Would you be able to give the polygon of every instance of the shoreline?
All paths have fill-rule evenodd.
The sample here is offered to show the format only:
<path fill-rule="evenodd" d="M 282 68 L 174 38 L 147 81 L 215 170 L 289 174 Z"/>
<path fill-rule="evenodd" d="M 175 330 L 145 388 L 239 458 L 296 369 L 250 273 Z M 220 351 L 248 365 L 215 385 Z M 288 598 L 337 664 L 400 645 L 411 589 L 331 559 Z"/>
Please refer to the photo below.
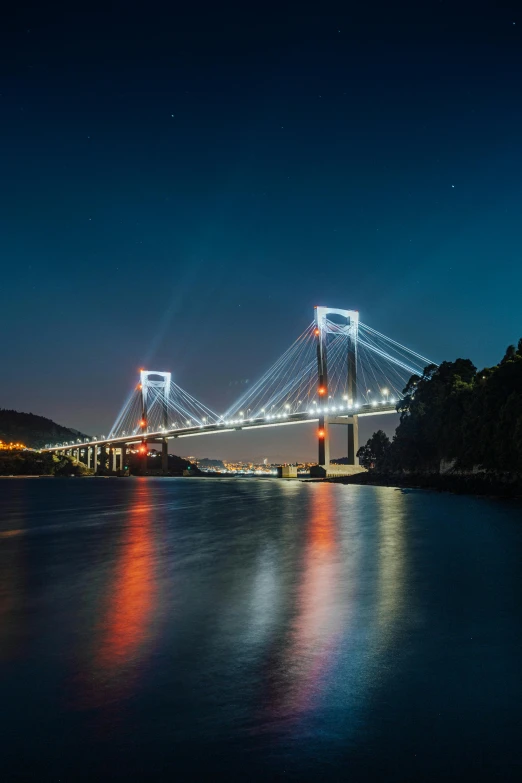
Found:
<path fill-rule="evenodd" d="M 517 499 L 522 499 L 522 478 L 511 480 L 502 477 L 485 474 L 474 474 L 470 475 L 454 474 L 382 474 L 368 472 L 348 476 L 327 478 L 322 480 L 333 483 L 351 484 L 373 486 L 383 486 L 410 489 L 421 489 L 469 495 L 503 497 Z"/>

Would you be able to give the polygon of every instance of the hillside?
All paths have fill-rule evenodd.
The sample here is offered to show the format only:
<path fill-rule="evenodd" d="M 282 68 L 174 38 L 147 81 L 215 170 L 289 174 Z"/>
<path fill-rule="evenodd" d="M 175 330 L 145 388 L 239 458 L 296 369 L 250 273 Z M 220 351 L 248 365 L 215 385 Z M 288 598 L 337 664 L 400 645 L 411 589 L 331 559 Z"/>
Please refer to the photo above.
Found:
<path fill-rule="evenodd" d="M 78 438 L 87 438 L 88 436 L 78 431 L 57 424 L 53 421 L 42 416 L 5 409 L 0 409 L 0 440 L 7 442 L 20 442 L 31 448 L 42 448 L 48 443 L 59 441 L 72 440 Z"/>

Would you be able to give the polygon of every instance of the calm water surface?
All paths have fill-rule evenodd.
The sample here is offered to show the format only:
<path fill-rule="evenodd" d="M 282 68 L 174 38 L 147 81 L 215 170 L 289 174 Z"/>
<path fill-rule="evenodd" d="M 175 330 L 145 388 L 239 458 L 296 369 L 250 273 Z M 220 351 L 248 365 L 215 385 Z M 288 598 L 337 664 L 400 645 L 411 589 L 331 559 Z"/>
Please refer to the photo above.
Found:
<path fill-rule="evenodd" d="M 348 780 L 355 781 L 516 780 L 522 773 L 522 505 L 498 501 L 392 489 L 271 480 L 123 479 L 0 480 L 0 777 L 2 781 L 207 780 Z"/>

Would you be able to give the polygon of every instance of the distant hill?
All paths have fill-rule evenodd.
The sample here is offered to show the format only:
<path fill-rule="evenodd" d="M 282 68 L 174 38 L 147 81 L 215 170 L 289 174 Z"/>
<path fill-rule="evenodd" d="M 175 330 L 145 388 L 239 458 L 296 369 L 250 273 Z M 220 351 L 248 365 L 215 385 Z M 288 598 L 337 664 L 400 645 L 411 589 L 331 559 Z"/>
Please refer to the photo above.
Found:
<path fill-rule="evenodd" d="M 211 468 L 224 470 L 225 468 L 223 461 L 219 459 L 202 458 L 198 460 L 199 467 L 207 469 Z"/>
<path fill-rule="evenodd" d="M 0 440 L 7 442 L 20 442 L 31 448 L 43 448 L 47 443 L 60 442 L 79 438 L 86 439 L 87 435 L 76 430 L 61 426 L 53 421 L 42 416 L 5 409 L 0 409 Z"/>

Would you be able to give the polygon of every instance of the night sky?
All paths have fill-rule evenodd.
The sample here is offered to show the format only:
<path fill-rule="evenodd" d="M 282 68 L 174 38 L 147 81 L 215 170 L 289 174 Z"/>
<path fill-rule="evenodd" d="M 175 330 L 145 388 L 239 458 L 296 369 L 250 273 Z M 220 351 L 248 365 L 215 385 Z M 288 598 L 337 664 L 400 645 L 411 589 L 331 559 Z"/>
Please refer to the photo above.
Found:
<path fill-rule="evenodd" d="M 506 346 L 521 337 L 522 9 L 519 3 L 417 3 L 344 5 L 341 12 L 306 11 L 306 4 L 269 16 L 262 4 L 229 13 L 200 5 L 192 15 L 175 4 L 87 4 L 84 11 L 51 4 L 22 5 L 3 18 L 0 35 L 0 261 L 2 276 L 0 406 L 38 413 L 91 434 L 106 433 L 137 378 L 138 367 L 173 371 L 174 380 L 219 413 L 267 368 L 312 321 L 314 304 L 358 309 L 364 322 L 436 361 L 464 356 L 481 366 L 497 362 Z M 312 426 L 192 439 L 183 443 L 183 453 L 214 457 L 286 459 L 316 457 Z M 383 423 L 363 424 L 363 438 Z"/>

